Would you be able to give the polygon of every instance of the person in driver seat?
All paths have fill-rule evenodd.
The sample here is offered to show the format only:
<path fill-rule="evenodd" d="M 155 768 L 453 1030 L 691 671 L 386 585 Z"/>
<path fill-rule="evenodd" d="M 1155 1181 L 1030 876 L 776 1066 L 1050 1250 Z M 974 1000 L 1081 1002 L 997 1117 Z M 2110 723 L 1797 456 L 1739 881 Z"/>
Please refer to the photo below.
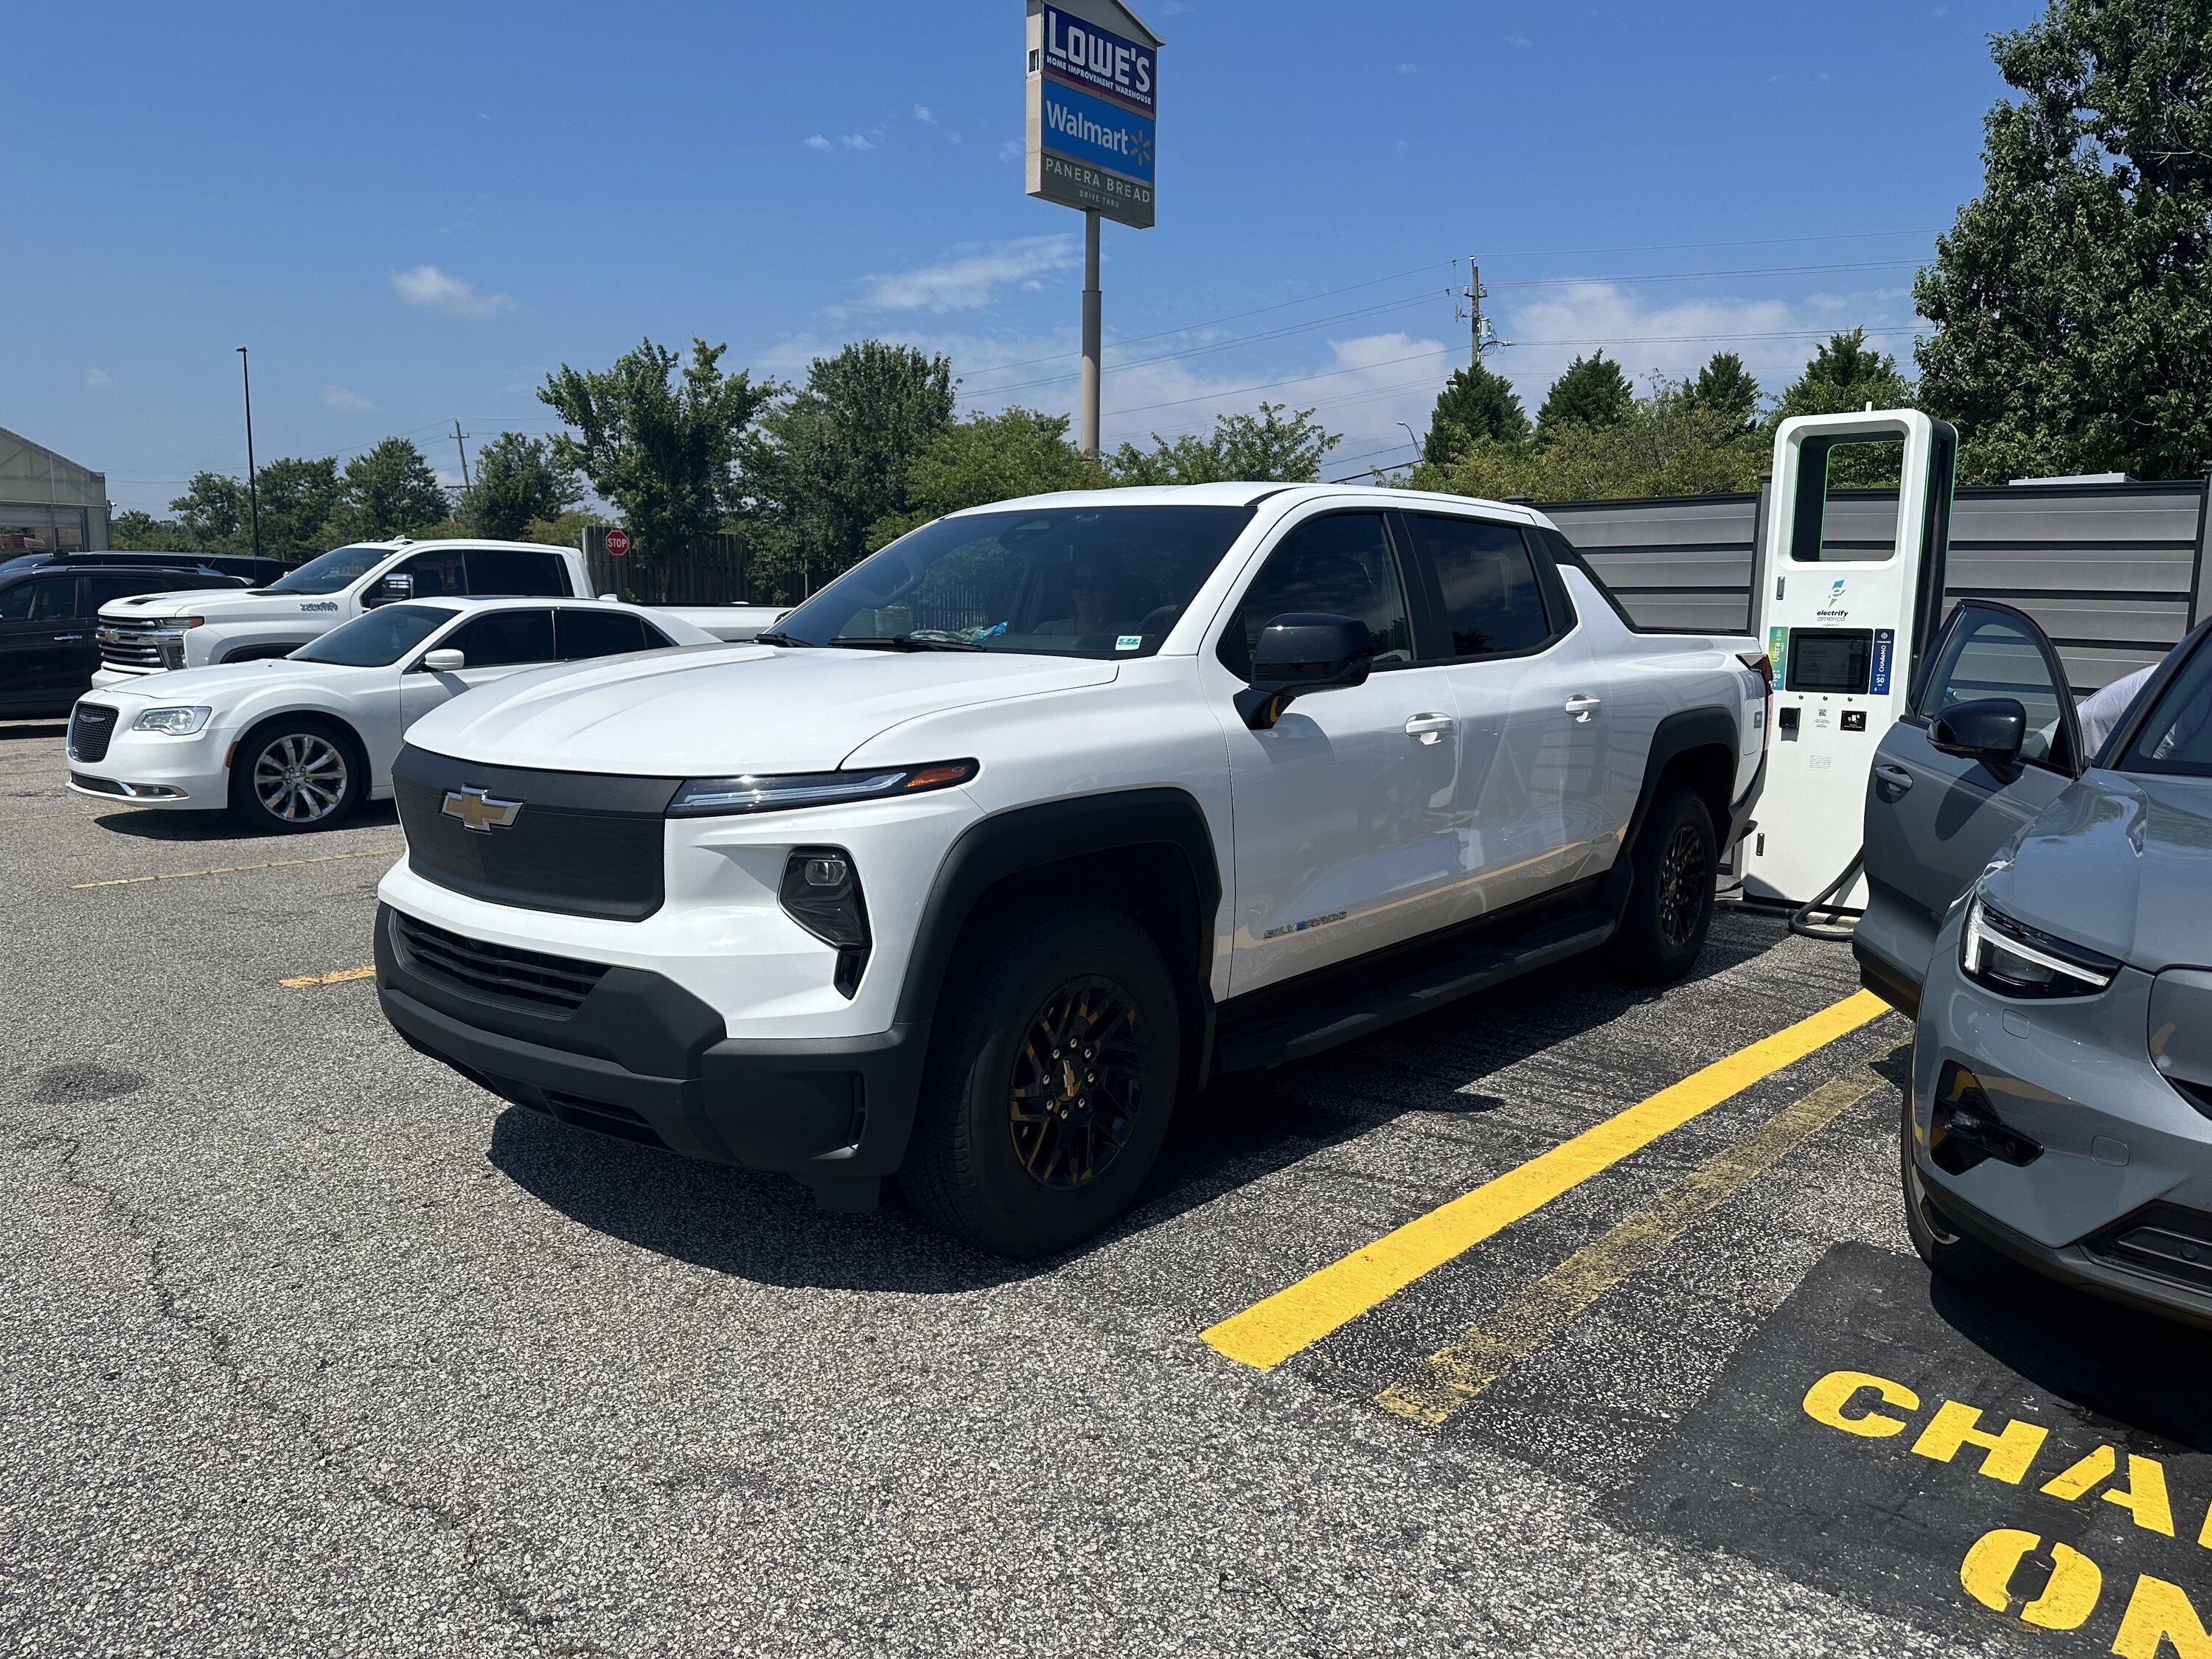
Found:
<path fill-rule="evenodd" d="M 1067 588 L 1073 616 L 1040 623 L 1035 631 L 1040 634 L 1064 634 L 1077 636 L 1096 636 L 1128 631 L 1151 607 L 1141 601 L 1138 581 L 1110 556 L 1097 553 L 1079 554 L 1072 563 Z"/>

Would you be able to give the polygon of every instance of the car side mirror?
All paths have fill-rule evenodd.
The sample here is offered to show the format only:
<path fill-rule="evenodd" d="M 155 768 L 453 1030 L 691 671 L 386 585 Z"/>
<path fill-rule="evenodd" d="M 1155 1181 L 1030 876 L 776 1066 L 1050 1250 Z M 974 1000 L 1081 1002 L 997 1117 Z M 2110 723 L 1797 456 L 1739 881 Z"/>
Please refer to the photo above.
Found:
<path fill-rule="evenodd" d="M 1359 685 L 1368 678 L 1376 653 L 1376 641 L 1367 624 L 1356 619 L 1333 614 L 1300 612 L 1277 616 L 1263 628 L 1254 650 L 1249 685 L 1235 697 L 1239 714 L 1252 730 L 1266 730 L 1275 725 L 1292 700 L 1300 696 Z"/>
<path fill-rule="evenodd" d="M 458 648 L 442 647 L 426 652 L 420 664 L 425 671 L 435 673 L 447 673 L 459 671 L 466 665 L 465 653 Z"/>
<path fill-rule="evenodd" d="M 2021 702 L 2012 697 L 1990 697 L 1955 702 L 1945 707 L 1930 723 L 1929 743 L 1937 751 L 1957 757 L 1979 761 L 2000 771 L 2017 764 L 2027 732 L 2027 714 Z"/>
<path fill-rule="evenodd" d="M 396 573 L 385 576 L 371 588 L 363 601 L 365 609 L 410 600 L 414 597 L 414 579 L 410 574 Z"/>

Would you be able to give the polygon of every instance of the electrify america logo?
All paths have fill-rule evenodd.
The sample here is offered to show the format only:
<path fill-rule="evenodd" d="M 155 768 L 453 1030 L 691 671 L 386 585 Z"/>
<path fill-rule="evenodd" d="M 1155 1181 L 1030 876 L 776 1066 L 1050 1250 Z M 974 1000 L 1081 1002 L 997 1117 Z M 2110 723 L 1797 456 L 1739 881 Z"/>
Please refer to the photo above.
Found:
<path fill-rule="evenodd" d="M 1848 618 L 1848 611 L 1844 604 L 1846 585 L 1844 579 L 1838 579 L 1833 581 L 1826 606 L 1816 611 L 1816 618 L 1821 621 L 1839 621 Z"/>

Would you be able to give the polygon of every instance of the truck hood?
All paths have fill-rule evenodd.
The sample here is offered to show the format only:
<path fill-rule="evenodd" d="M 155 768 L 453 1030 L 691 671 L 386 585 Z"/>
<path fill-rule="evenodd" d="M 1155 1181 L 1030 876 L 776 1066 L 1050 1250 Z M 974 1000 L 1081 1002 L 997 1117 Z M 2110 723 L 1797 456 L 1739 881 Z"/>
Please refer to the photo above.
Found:
<path fill-rule="evenodd" d="M 1990 875 L 1984 886 L 1991 903 L 2021 921 L 2153 973 L 2174 965 L 2212 966 L 2212 780 L 2092 770 L 2057 799 L 2015 842 L 2010 865 Z"/>
<path fill-rule="evenodd" d="M 101 607 L 100 616 L 106 620 L 157 621 L 185 615 L 203 616 L 210 623 L 301 615 L 336 617 L 344 613 L 343 596 L 272 593 L 263 591 L 214 589 L 146 594 L 109 602 Z"/>
<path fill-rule="evenodd" d="M 99 702 L 145 706 L 209 706 L 216 711 L 216 722 L 242 697 L 274 684 L 343 686 L 366 677 L 396 677 L 396 668 L 361 667 L 275 659 L 160 672 L 88 693 Z"/>
<path fill-rule="evenodd" d="M 416 722 L 407 733 L 410 744 L 460 758 L 520 768 L 674 777 L 834 769 L 865 742 L 903 722 L 954 708 L 1109 684 L 1117 673 L 1112 662 L 998 653 L 900 653 L 860 649 L 733 645 L 706 647 L 522 674 L 463 695 Z"/>

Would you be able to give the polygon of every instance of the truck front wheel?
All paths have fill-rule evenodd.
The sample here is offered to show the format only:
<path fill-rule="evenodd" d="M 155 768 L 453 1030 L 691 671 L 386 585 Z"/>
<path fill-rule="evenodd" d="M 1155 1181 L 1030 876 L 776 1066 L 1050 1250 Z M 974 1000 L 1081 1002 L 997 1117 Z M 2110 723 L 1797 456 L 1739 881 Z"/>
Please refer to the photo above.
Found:
<path fill-rule="evenodd" d="M 1028 909 L 992 932 L 986 947 L 965 951 L 945 985 L 920 1109 L 900 1182 L 916 1211 L 939 1228 L 989 1251 L 1024 1259 L 1060 1252 L 1097 1233 L 1129 1206 L 1152 1169 L 1176 1103 L 1181 1034 L 1170 976 L 1149 935 L 1125 914 L 1097 906 Z"/>

